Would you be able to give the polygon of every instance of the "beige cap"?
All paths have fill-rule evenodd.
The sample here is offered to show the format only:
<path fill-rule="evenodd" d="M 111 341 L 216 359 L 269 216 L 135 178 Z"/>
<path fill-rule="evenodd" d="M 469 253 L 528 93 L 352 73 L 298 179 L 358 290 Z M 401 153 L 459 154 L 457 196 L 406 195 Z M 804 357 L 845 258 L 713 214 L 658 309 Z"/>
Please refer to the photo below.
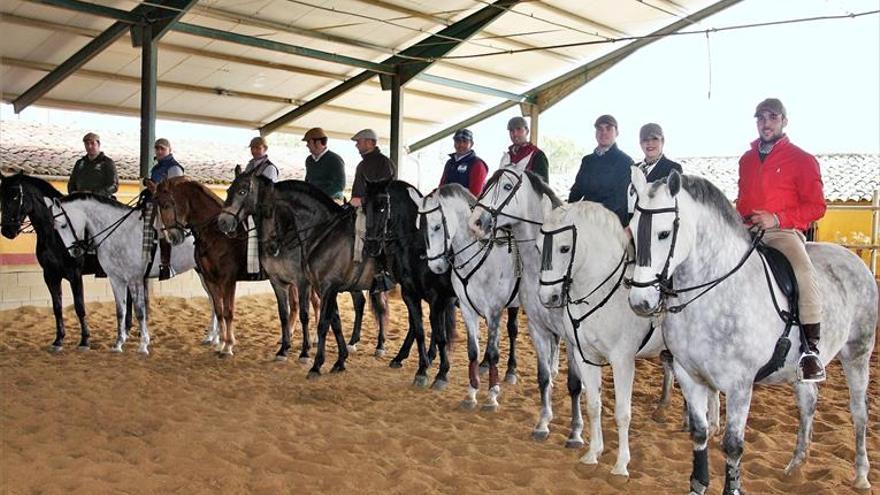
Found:
<path fill-rule="evenodd" d="M 93 132 L 89 132 L 84 136 L 82 140 L 84 143 L 88 141 L 94 141 L 100 144 L 100 136 L 97 134 Z"/>
<path fill-rule="evenodd" d="M 307 141 L 311 140 L 327 138 L 327 136 L 322 128 L 317 127 L 311 129 L 306 132 L 302 140 L 303 141 Z"/>
<path fill-rule="evenodd" d="M 640 137 L 640 141 L 643 141 L 651 137 L 655 137 L 660 139 L 664 139 L 664 136 L 662 128 L 659 124 L 653 123 L 647 123 L 641 127 L 639 135 Z"/>
<path fill-rule="evenodd" d="M 529 129 L 528 125 L 526 121 L 523 117 L 519 116 L 515 116 L 508 121 L 507 127 L 508 131 L 518 128 L 522 128 L 527 130 Z"/>
<path fill-rule="evenodd" d="M 360 139 L 370 139 L 374 141 L 378 141 L 377 133 L 373 130 L 368 128 L 360 131 L 354 135 L 351 139 L 352 141 L 356 141 Z"/>
<path fill-rule="evenodd" d="M 169 140 L 165 138 L 160 138 L 155 141 L 154 147 L 164 147 L 169 149 L 170 151 L 171 147 Z"/>
<path fill-rule="evenodd" d="M 757 105 L 754 116 L 758 117 L 760 113 L 764 111 L 768 111 L 774 114 L 779 115 L 786 117 L 786 110 L 784 106 L 780 100 L 776 98 L 767 98 Z"/>
<path fill-rule="evenodd" d="M 249 147 L 262 146 L 268 148 L 268 145 L 265 139 L 261 136 L 257 136 L 257 137 L 252 138 L 250 142 Z"/>

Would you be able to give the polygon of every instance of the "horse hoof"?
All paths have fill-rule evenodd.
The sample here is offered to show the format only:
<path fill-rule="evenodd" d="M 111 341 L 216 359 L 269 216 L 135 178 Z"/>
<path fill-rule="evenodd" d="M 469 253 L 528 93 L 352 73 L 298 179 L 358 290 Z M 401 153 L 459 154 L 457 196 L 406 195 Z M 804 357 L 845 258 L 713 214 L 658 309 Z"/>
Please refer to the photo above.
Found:
<path fill-rule="evenodd" d="M 403 367 L 403 366 L 402 362 L 396 360 L 392 360 L 389 364 L 389 367 L 393 369 L 399 369 Z"/>
<path fill-rule="evenodd" d="M 616 467 L 612 469 L 611 473 L 613 476 L 626 478 L 626 480 L 620 480 L 626 482 L 627 481 L 629 477 L 629 473 L 628 472 L 627 467 L 623 466 L 624 467 Z"/>
<path fill-rule="evenodd" d="M 322 374 L 318 371 L 312 370 L 307 373 L 307 379 L 312 380 L 318 379 L 321 375 Z"/>
<path fill-rule="evenodd" d="M 594 452 L 589 452 L 583 456 L 579 459 L 579 463 L 587 465 L 594 465 L 598 464 L 598 457 Z"/>
<path fill-rule="evenodd" d="M 122 353 L 123 351 L 122 347 L 120 346 L 114 346 L 110 348 L 109 352 L 114 353 Z"/>
<path fill-rule="evenodd" d="M 496 402 L 496 404 L 487 403 L 482 406 L 481 409 L 484 412 L 489 412 L 493 413 L 498 411 L 499 406 Z"/>
<path fill-rule="evenodd" d="M 384 357 L 385 353 L 386 353 L 385 349 L 376 349 L 374 352 L 374 357 L 380 357 L 378 358 Z"/>
<path fill-rule="evenodd" d="M 146 348 L 139 348 L 138 353 L 144 356 L 148 356 L 149 354 L 149 350 Z"/>
<path fill-rule="evenodd" d="M 348 352 L 353 354 L 357 352 L 357 344 L 350 344 L 347 346 Z"/>
<path fill-rule="evenodd" d="M 307 356 L 300 356 L 298 359 L 298 361 L 302 364 L 306 364 L 310 363 L 311 359 Z"/>
<path fill-rule="evenodd" d="M 585 445 L 584 441 L 581 439 L 567 439 L 565 443 L 565 448 L 570 449 L 582 449 Z"/>
<path fill-rule="evenodd" d="M 533 430 L 532 434 L 533 440 L 541 442 L 546 441 L 549 436 L 549 430 L 545 431 L 541 430 Z"/>
<path fill-rule="evenodd" d="M 90 346 L 88 345 L 79 345 L 76 349 L 80 352 L 86 352 L 91 350 Z"/>
<path fill-rule="evenodd" d="M 286 362 L 289 356 L 281 354 L 276 354 L 274 360 L 277 362 Z"/>
<path fill-rule="evenodd" d="M 51 345 L 48 350 L 49 350 L 50 353 L 59 353 L 63 350 L 63 346 L 59 345 Z"/>
<path fill-rule="evenodd" d="M 861 490 L 868 490 L 872 487 L 866 475 L 861 475 L 856 478 L 853 484 L 854 488 Z"/>
<path fill-rule="evenodd" d="M 214 339 L 210 338 L 205 338 L 201 340 L 200 344 L 204 346 L 209 346 L 215 344 L 215 343 Z"/>
<path fill-rule="evenodd" d="M 518 380 L 517 374 L 513 373 L 507 373 L 505 377 L 505 383 L 512 385 L 516 385 Z"/>
<path fill-rule="evenodd" d="M 418 375 L 414 378 L 413 382 L 413 386 L 417 387 L 418 388 L 426 388 L 428 384 L 428 377 L 424 375 Z"/>
<path fill-rule="evenodd" d="M 436 391 L 441 391 L 445 390 L 448 386 L 448 381 L 444 380 L 435 380 L 432 385 L 431 388 Z"/>
<path fill-rule="evenodd" d="M 471 411 L 476 409 L 477 405 L 477 404 L 476 400 L 473 400 L 467 399 L 460 402 L 460 407 L 461 409 Z"/>
<path fill-rule="evenodd" d="M 330 373 L 340 373 L 345 371 L 346 369 L 344 365 L 335 364 L 332 368 L 331 367 Z"/>

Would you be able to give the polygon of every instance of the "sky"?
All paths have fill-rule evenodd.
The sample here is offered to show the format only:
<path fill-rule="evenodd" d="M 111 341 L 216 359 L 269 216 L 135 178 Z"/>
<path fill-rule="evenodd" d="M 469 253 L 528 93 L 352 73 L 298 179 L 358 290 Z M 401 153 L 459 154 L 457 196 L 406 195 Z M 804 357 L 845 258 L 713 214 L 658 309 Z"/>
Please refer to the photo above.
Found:
<path fill-rule="evenodd" d="M 876 14 L 853 19 L 821 21 L 711 33 L 708 40 L 704 34 L 664 38 L 642 49 L 540 115 L 540 135 L 567 138 L 586 151 L 595 147 L 593 123 L 599 114 L 612 113 L 620 122 L 619 146 L 637 160 L 642 157 L 638 144 L 638 128 L 647 121 L 662 125 L 666 136 L 665 154 L 672 157 L 740 155 L 757 136 L 753 115 L 756 103 L 769 96 L 780 98 L 787 108 L 789 120 L 787 131 L 793 142 L 811 153 L 880 153 L 880 17 Z M 880 8 L 878 0 L 746 0 L 698 24 L 694 30 L 787 19 L 863 12 Z M 519 111 L 515 108 L 471 127 L 475 135 L 475 149 L 494 168 L 508 142 L 505 122 Z M 444 154 L 452 151 L 451 137 L 425 149 L 402 167 L 402 177 L 427 187 L 438 178 Z M 161 121 L 157 121 L 157 135 L 210 135 L 215 139 L 248 141 L 255 131 Z M 27 109 L 19 118 L 58 122 L 94 122 L 95 117 L 79 113 Z M 351 142 L 333 140 L 330 145 L 348 161 L 358 159 Z M 115 126 L 137 129 L 138 120 L 128 117 L 100 117 Z M 10 105 L 1 105 L 0 116 L 11 119 L 13 113 Z M 406 142 L 413 142 L 422 136 L 406 136 Z"/>

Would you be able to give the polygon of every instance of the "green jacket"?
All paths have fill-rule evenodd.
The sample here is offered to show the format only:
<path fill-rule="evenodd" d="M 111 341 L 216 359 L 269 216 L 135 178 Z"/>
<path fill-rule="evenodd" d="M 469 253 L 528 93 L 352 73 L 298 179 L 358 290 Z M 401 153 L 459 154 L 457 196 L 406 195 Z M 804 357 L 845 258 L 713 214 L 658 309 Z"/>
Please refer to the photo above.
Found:
<path fill-rule="evenodd" d="M 333 199 L 342 199 L 346 180 L 345 174 L 344 161 L 339 155 L 327 149 L 324 154 L 316 161 L 311 154 L 307 157 L 305 162 L 306 170 L 305 182 L 314 185 L 320 189 Z"/>
<path fill-rule="evenodd" d="M 115 163 L 102 152 L 91 161 L 87 155 L 78 160 L 74 166 L 68 184 L 68 193 L 81 192 L 89 192 L 108 197 L 112 196 L 118 190 L 118 180 Z"/>

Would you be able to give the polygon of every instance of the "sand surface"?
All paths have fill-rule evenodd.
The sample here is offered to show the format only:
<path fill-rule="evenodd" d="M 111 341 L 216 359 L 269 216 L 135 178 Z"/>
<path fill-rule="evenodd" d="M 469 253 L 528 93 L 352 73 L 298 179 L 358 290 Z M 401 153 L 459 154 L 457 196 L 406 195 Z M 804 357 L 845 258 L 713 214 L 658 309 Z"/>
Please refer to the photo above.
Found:
<path fill-rule="evenodd" d="M 518 385 L 504 385 L 498 412 L 464 411 L 458 406 L 466 394 L 466 347 L 461 322 L 447 391 L 439 392 L 411 387 L 415 366 L 412 356 L 402 369 L 390 369 L 387 363 L 403 342 L 407 313 L 400 299 L 393 299 L 386 358 L 374 358 L 375 323 L 367 316 L 363 341 L 343 374 L 326 374 L 337 355 L 331 341 L 323 377 L 306 381 L 307 364 L 272 361 L 278 336 L 274 297 L 242 297 L 237 302 L 238 344 L 235 357 L 221 359 L 199 342 L 206 324 L 207 304 L 204 299 L 157 299 L 152 307 L 152 354 L 146 358 L 137 354 L 137 338 L 130 340 L 123 355 L 106 352 L 115 337 L 115 308 L 109 303 L 88 305 L 93 351 L 76 352 L 79 331 L 72 308 L 65 311 L 68 333 L 65 351 L 55 355 L 46 351 L 55 334 L 51 309 L 24 308 L 0 312 L 0 378 L 2 382 L 0 492 L 16 494 L 197 493 L 424 493 L 685 494 L 691 463 L 691 442 L 680 426 L 681 394 L 676 390 L 665 424 L 650 419 L 659 391 L 661 367 L 655 362 L 641 361 L 637 368 L 630 442 L 632 454 L 629 480 L 610 475 L 618 451 L 610 371 L 605 372 L 603 423 L 606 449 L 597 467 L 578 463 L 585 450 L 564 449 L 570 415 L 563 370 L 554 385 L 554 418 L 549 439 L 539 444 L 530 438 L 539 406 L 533 352 L 525 327 L 521 324 Z M 853 477 L 853 437 L 846 384 L 838 363 L 834 363 L 821 389 L 811 456 L 799 472 L 789 478 L 782 473 L 794 448 L 797 420 L 793 391 L 789 388 L 758 388 L 748 425 L 743 487 L 751 494 L 860 494 L 849 486 Z M 868 453 L 875 467 L 868 478 L 880 494 L 880 454 L 878 365 L 875 351 L 869 397 Z M 717 435 L 711 442 L 712 495 L 722 492 L 723 459 Z M 346 336 L 351 325 L 350 299 L 340 297 Z M 506 361 L 507 337 L 502 338 L 502 362 Z M 299 353 L 299 329 L 293 340 Z M 478 399 L 485 400 L 485 381 Z"/>

